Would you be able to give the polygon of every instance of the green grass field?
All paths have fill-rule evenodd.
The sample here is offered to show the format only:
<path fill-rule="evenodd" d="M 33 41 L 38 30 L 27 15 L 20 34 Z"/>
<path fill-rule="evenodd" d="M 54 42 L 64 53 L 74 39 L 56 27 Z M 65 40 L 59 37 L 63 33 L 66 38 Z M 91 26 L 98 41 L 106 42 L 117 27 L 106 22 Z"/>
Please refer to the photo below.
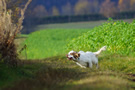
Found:
<path fill-rule="evenodd" d="M 91 29 L 49 29 L 45 30 L 41 30 L 30 34 L 24 43 L 25 44 L 27 45 L 27 53 L 28 59 L 42 59 L 48 57 L 59 55 L 65 54 L 67 49 L 66 48 L 66 43 L 67 45 L 69 41 L 73 39 L 71 38 L 75 38 L 77 37 L 83 33 L 88 31 Z"/>
<path fill-rule="evenodd" d="M 108 38 L 111 38 L 115 36 L 119 36 L 119 34 L 118 33 L 114 34 L 115 30 L 120 30 L 124 29 L 131 31 L 133 30 L 133 34 L 134 32 L 134 27 L 130 28 L 130 24 L 126 24 L 121 29 L 121 23 L 116 22 L 118 26 L 114 26 L 110 28 L 110 25 L 106 24 L 106 27 L 105 25 L 96 27 L 95 29 L 88 28 L 86 29 L 74 28 L 70 29 L 64 28 L 58 29 L 47 29 L 34 32 L 28 35 L 24 35 L 19 38 L 16 39 L 16 43 L 18 46 L 18 52 L 24 44 L 27 44 L 27 55 L 29 60 L 22 60 L 23 64 L 22 64 L 16 68 L 12 68 L 6 67 L 1 61 L 0 66 L 0 89 L 9 90 L 44 90 L 48 89 L 73 90 L 108 90 L 134 90 L 135 88 L 135 58 L 134 54 L 132 55 L 119 53 L 115 53 L 110 51 L 106 51 L 102 53 L 99 57 L 99 69 L 96 69 L 95 65 L 92 69 L 88 68 L 84 69 L 78 66 L 73 62 L 66 59 L 65 54 L 69 52 L 68 51 L 72 49 L 79 50 L 79 46 L 84 45 L 84 43 L 80 43 L 84 40 L 85 41 L 87 41 L 87 35 L 89 40 L 94 39 L 100 35 L 101 35 L 97 29 L 102 30 L 104 26 L 104 28 L 108 28 L 109 27 L 112 32 L 111 34 L 107 33 Z M 127 37 L 134 41 L 135 40 L 132 34 L 126 33 L 126 31 L 124 31 L 122 37 L 126 40 L 126 36 Z M 91 49 L 91 45 L 89 48 L 89 50 L 95 50 L 99 48 L 98 45 L 94 45 L 97 46 L 93 49 Z M 134 53 L 134 47 L 132 44 L 135 44 L 131 42 L 130 41 L 131 45 L 133 47 L 130 47 L 133 53 Z M 21 59 L 25 59 L 24 50 L 21 55 Z M 85 43 L 86 46 L 84 46 L 81 49 L 85 51 L 87 46 L 87 44 Z M 128 51 L 129 47 L 124 47 L 124 51 Z M 72 41 L 74 46 L 71 49 L 71 45 Z M 95 35 L 95 37 L 93 33 L 97 33 Z M 112 38 L 116 40 L 118 39 L 116 38 Z M 115 42 L 112 44 L 115 45 Z M 93 44 L 97 44 L 95 43 L 93 42 Z M 99 40 L 98 37 L 97 40 Z M 79 41 L 80 44 L 78 44 Z M 110 45 L 110 43 L 107 44 Z"/>

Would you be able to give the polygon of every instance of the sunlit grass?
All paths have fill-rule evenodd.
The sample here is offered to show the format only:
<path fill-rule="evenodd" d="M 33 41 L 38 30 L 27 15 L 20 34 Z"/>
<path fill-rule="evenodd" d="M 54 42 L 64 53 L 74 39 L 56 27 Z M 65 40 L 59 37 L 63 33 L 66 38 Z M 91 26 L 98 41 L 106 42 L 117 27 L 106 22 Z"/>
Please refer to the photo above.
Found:
<path fill-rule="evenodd" d="M 79 35 L 83 35 L 81 34 L 88 31 L 91 29 L 48 29 L 46 30 L 41 30 L 30 34 L 24 43 L 25 44 L 27 45 L 27 53 L 28 59 L 40 59 L 52 56 L 61 55 L 66 53 L 68 52 L 64 52 L 67 50 L 65 46 L 67 46 L 65 45 L 69 43 L 68 42 L 74 38 L 78 37 Z"/>

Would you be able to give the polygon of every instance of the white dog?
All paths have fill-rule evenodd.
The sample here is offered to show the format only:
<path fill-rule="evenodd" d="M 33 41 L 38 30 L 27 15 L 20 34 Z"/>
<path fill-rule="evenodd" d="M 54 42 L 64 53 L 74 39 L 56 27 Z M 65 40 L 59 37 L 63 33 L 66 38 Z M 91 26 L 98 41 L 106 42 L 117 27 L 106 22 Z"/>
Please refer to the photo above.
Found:
<path fill-rule="evenodd" d="M 98 68 L 98 58 L 97 57 L 101 52 L 106 50 L 106 46 L 102 47 L 99 51 L 95 52 L 91 52 L 87 51 L 88 52 L 81 51 L 77 52 L 73 51 L 73 50 L 68 53 L 67 56 L 68 59 L 71 60 L 75 61 L 77 65 L 78 65 L 83 68 L 90 67 L 88 68 L 92 68 L 92 65 L 95 64 L 96 64 L 96 68 Z"/>

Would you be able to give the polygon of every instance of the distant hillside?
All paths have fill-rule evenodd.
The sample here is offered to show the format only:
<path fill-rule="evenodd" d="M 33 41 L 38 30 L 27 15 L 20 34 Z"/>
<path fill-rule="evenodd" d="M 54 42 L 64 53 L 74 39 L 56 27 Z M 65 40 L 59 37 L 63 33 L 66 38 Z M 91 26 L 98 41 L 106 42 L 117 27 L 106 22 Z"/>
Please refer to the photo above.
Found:
<path fill-rule="evenodd" d="M 55 6 L 60 9 L 61 9 L 62 6 L 67 4 L 68 2 L 72 4 L 70 5 L 75 5 L 75 3 L 79 0 L 33 0 L 30 6 L 32 7 L 32 8 L 37 6 L 38 5 L 44 5 L 48 11 L 50 9 L 54 6 Z"/>
<path fill-rule="evenodd" d="M 52 16 L 69 15 L 78 15 L 91 14 L 95 14 L 100 13 L 107 17 L 111 17 L 114 16 L 115 13 L 120 12 L 134 11 L 135 5 L 135 1 L 133 0 L 33 0 L 31 4 L 30 4 L 26 13 L 26 16 L 38 17 L 39 18 L 48 16 Z"/>
<path fill-rule="evenodd" d="M 70 3 L 73 7 L 79 0 L 33 0 L 30 6 L 32 8 L 38 5 L 44 5 L 48 11 L 50 9 L 54 6 L 55 6 L 60 10 L 61 10 L 62 6 L 68 4 L 66 3 Z M 94 1 L 98 1 L 100 3 L 104 2 L 106 0 L 96 0 Z M 110 0 L 117 3 L 119 1 L 117 0 Z M 88 0 L 89 2 L 93 2 L 94 0 Z M 86 0 L 84 0 L 84 1 L 85 1 Z"/>
<path fill-rule="evenodd" d="M 24 26 L 25 27 L 29 28 L 33 26 L 41 24 L 56 23 L 74 22 L 83 21 L 101 20 L 112 17 L 112 18 L 117 19 L 125 19 L 134 18 L 135 16 L 135 9 L 134 11 L 135 5 L 135 0 L 33 0 L 31 4 L 29 6 L 27 10 L 25 15 Z"/>
<path fill-rule="evenodd" d="M 42 15 L 44 10 L 45 11 L 47 12 L 43 14 L 46 16 L 46 15 L 49 16 L 47 15 L 51 15 L 55 14 L 53 12 L 55 6 L 58 11 L 59 15 L 64 15 L 62 14 L 66 15 L 63 13 L 68 12 L 70 12 L 69 9 L 72 9 L 72 15 L 76 14 L 75 13 L 75 12 L 74 8 L 77 7 L 77 6 L 76 6 L 78 2 L 79 4 L 79 1 L 84 1 L 82 2 L 86 1 L 92 4 L 96 3 L 98 3 L 91 7 L 93 10 L 90 11 L 89 9 L 88 12 L 93 12 L 94 10 L 95 6 L 96 8 L 97 6 L 98 10 L 96 13 L 99 13 L 99 8 L 101 7 L 98 7 L 102 5 L 101 4 L 106 0 L 33 0 L 31 4 L 30 5 L 28 10 L 32 10 L 32 13 L 38 12 L 39 14 L 39 10 L 42 11 Z M 118 2 L 118 0 L 111 0 L 111 2 L 115 2 L 116 5 Z M 78 9 L 83 7 L 83 6 L 79 6 L 78 4 L 78 8 Z M 37 8 L 39 7 L 37 6 L 43 6 L 41 7 Z M 64 9 L 65 11 L 65 12 L 63 11 Z M 85 8 L 85 3 L 84 5 Z M 90 8 L 89 6 L 88 8 Z M 92 8 L 93 6 L 94 8 Z M 35 9 L 36 8 L 38 9 Z M 43 9 L 44 8 L 46 9 Z"/>

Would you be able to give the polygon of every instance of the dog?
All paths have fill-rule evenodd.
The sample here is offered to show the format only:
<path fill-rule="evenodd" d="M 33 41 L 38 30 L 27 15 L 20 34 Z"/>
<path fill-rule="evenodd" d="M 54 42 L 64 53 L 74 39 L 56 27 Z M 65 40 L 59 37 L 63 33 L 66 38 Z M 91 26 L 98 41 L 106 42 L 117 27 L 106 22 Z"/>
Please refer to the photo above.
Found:
<path fill-rule="evenodd" d="M 76 64 L 83 68 L 87 68 L 86 67 L 92 68 L 93 64 L 95 64 L 97 69 L 99 68 L 98 65 L 98 56 L 101 52 L 106 50 L 106 46 L 103 46 L 101 49 L 96 52 L 92 52 L 86 51 L 88 52 L 81 51 L 77 52 L 73 51 L 73 50 L 69 52 L 66 56 L 68 59 L 69 60 L 74 60 L 72 61 L 76 62 Z"/>

